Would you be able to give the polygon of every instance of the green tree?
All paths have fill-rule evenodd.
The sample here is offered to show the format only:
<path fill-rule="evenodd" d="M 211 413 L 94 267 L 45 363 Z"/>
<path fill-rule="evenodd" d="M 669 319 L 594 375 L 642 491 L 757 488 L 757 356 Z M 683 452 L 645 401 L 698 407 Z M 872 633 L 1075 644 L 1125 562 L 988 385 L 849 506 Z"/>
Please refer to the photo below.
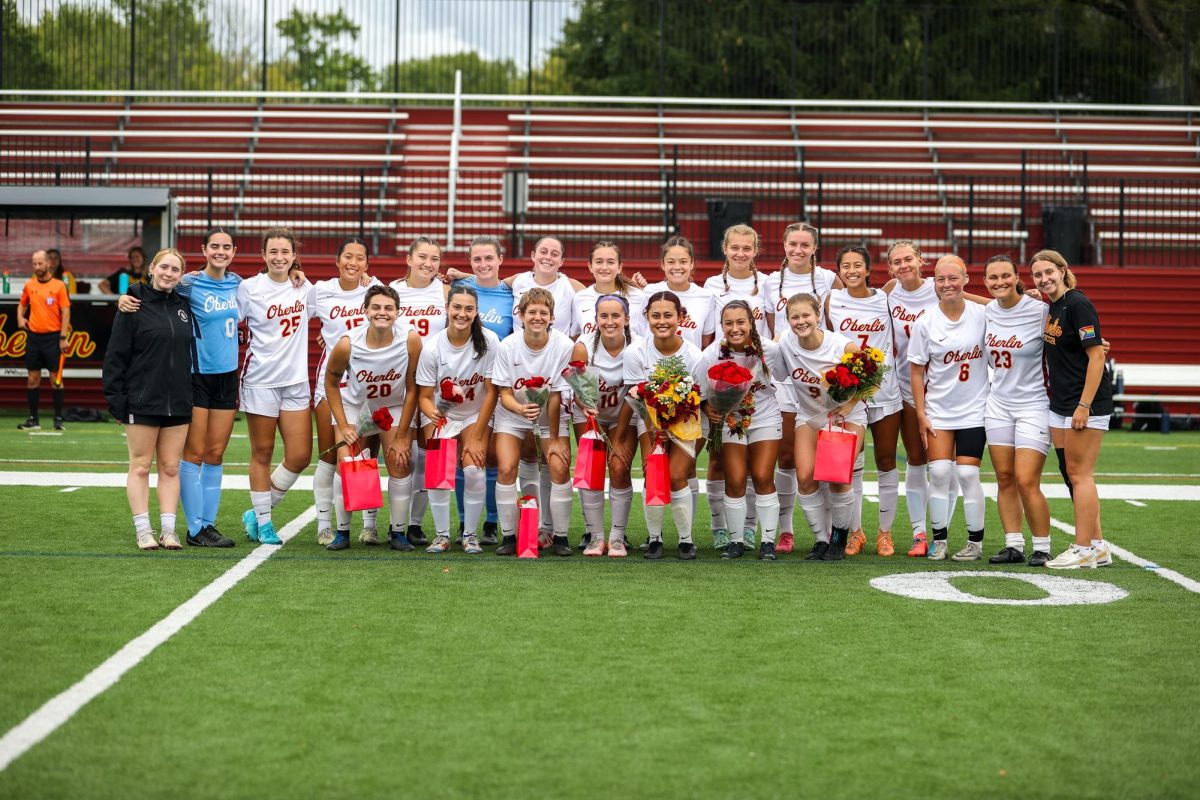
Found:
<path fill-rule="evenodd" d="M 282 71 L 290 85 L 305 91 L 371 91 L 377 88 L 377 79 L 370 67 L 363 59 L 338 47 L 338 40 L 345 36 L 355 42 L 360 32 L 360 26 L 339 10 L 331 14 L 322 14 L 294 9 L 287 17 L 277 22 L 275 27 L 288 44 Z M 283 88 L 272 85 L 272 89 Z"/>
<path fill-rule="evenodd" d="M 453 92 L 456 69 L 463 71 L 463 91 L 470 93 L 517 93 L 525 91 L 525 76 L 511 60 L 486 61 L 473 52 L 464 52 L 402 62 L 398 66 L 393 63 L 383 70 L 380 77 L 383 91 L 391 91 L 394 87 L 401 92 Z"/>
<path fill-rule="evenodd" d="M 0 24 L 4 33 L 3 47 L 0 53 L 0 85 L 4 88 L 52 88 L 57 84 L 54 67 L 42 47 L 35 26 L 26 24 L 21 18 L 15 0 L 0 0 Z"/>

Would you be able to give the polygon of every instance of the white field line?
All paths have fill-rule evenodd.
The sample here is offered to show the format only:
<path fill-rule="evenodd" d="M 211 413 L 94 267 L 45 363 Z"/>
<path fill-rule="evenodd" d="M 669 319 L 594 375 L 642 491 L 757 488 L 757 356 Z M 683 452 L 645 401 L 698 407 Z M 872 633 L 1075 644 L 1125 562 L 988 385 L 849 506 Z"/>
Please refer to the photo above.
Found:
<path fill-rule="evenodd" d="M 1127 550 L 1114 544 L 1111 540 L 1106 540 L 1112 554 L 1130 563 L 1148 570 L 1194 593 L 1200 593 L 1200 582 L 1169 569 L 1162 567 Z M 1050 525 L 1074 537 L 1076 532 L 1073 526 L 1051 517 Z"/>
<path fill-rule="evenodd" d="M 1136 507 L 1146 507 L 1147 504 L 1136 500 L 1128 499 L 1125 502 Z"/>
<path fill-rule="evenodd" d="M 251 573 L 280 548 L 276 546 L 260 545 L 220 576 L 141 635 L 131 641 L 74 685 L 47 702 L 23 721 L 0 738 L 0 771 L 59 728 L 87 704 L 116 683 L 119 679 Z M 315 507 L 310 507 L 277 532 L 281 540 L 288 541 L 316 517 Z"/>

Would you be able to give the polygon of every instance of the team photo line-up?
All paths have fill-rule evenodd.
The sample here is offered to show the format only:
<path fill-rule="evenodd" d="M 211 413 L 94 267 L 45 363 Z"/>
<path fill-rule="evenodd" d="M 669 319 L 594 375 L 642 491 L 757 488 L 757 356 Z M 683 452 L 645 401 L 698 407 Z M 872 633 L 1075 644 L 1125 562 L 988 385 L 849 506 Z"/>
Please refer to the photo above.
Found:
<path fill-rule="evenodd" d="M 127 489 L 139 549 L 180 549 L 175 516 L 181 499 L 190 546 L 233 547 L 217 527 L 224 455 L 239 409 L 248 426 L 250 503 L 241 520 L 248 540 L 281 545 L 271 512 L 313 461 L 313 422 L 318 450 L 313 482 L 318 542 L 333 551 L 350 547 L 351 508 L 363 508 L 359 543 L 380 546 L 376 509 L 349 502 L 352 466 L 368 452 L 383 456 L 390 519 L 386 547 L 444 553 L 457 542 L 465 553 L 515 555 L 537 526 L 537 546 L 566 557 L 576 488 L 584 520 L 583 555 L 625 557 L 634 547 L 625 534 L 633 499 L 632 465 L 643 468 L 646 541 L 637 544 L 645 559 L 662 559 L 666 509 L 670 509 L 680 560 L 696 558 L 693 530 L 700 488 L 695 457 L 708 444 L 706 487 L 713 545 L 726 560 L 753 553 L 765 561 L 793 551 L 796 504 L 813 538 L 806 560 L 835 561 L 869 548 L 861 512 L 864 444 L 869 429 L 879 481 L 874 552 L 891 557 L 900 486 L 896 444 L 904 442 L 909 556 L 968 561 L 983 559 L 985 502 L 979 469 L 986 445 L 995 471 L 1004 544 L 989 562 L 1075 569 L 1109 565 L 1092 470 L 1112 411 L 1112 390 L 1097 313 L 1057 251 L 1038 251 L 1027 266 L 1028 290 L 1013 259 L 995 255 L 985 266 L 986 296 L 967 293 L 967 265 L 951 254 L 929 267 L 914 241 L 897 241 L 886 250 L 886 284 L 872 289 L 872 258 L 864 247 L 842 247 L 831 270 L 817 265 L 818 229 L 800 222 L 783 230 L 784 259 L 775 272 L 759 268 L 760 238 L 753 228 L 737 224 L 724 232 L 722 272 L 697 285 L 693 246 L 677 235 L 662 244 L 659 281 L 623 273 L 619 247 L 603 240 L 590 249 L 590 287 L 562 274 L 564 245 L 552 235 L 536 241 L 527 271 L 501 278 L 505 254 L 498 238 L 478 236 L 468 248 L 470 272 L 442 269 L 440 245 L 422 236 L 408 248 L 406 276 L 386 286 L 370 276 L 368 245 L 356 237 L 340 244 L 336 277 L 311 284 L 298 267 L 299 240 L 287 229 L 271 229 L 260 238 L 264 270 L 245 280 L 230 270 L 237 247 L 230 231 L 214 227 L 203 236 L 203 269 L 190 272 L 179 250 L 161 249 L 150 261 L 146 279 L 121 296 L 102 373 L 109 410 L 125 427 L 130 459 Z M 1049 509 L 1039 483 L 1050 446 L 1073 499 L 1076 536 L 1068 549 L 1052 557 Z M 322 347 L 312 392 L 309 371 L 309 321 L 319 319 Z M 960 498 L 967 540 L 951 554 L 948 531 Z M 160 530 L 153 531 L 149 512 L 149 472 L 156 461 Z M 435 524 L 431 542 L 421 529 L 428 508 Z M 383 506 L 378 470 L 370 460 L 377 502 Z M 458 530 L 451 532 L 451 497 L 458 509 Z M 1027 556 L 1024 523 L 1033 537 Z"/>

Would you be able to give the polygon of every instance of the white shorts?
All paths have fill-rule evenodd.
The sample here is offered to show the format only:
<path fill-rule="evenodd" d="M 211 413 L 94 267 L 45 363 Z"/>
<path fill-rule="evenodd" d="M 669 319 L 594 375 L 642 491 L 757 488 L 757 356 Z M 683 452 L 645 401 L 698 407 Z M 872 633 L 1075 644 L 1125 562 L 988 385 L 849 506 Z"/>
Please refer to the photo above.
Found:
<path fill-rule="evenodd" d="M 1034 450 L 1043 454 L 1048 452 L 1050 442 L 1047 407 L 1014 411 L 993 406 L 988 408 L 988 414 L 985 418 L 985 427 L 988 445 Z"/>
<path fill-rule="evenodd" d="M 618 419 L 621 407 L 619 403 L 616 407 L 604 408 L 600 409 L 597 416 L 597 420 L 600 426 L 606 429 L 615 425 Z M 587 415 L 572 403 L 571 414 L 571 421 L 576 424 L 586 423 Z M 637 413 L 635 408 L 635 417 Z"/>
<path fill-rule="evenodd" d="M 749 444 L 772 440 L 778 441 L 782 439 L 782 419 L 780 414 L 769 414 L 765 420 L 758 422 L 752 418 L 752 425 L 748 432 L 748 440 Z M 740 443 L 739 437 L 726 435 L 725 441 L 736 443 Z"/>
<path fill-rule="evenodd" d="M 492 421 L 492 427 L 495 434 L 504 433 L 523 439 L 526 434 L 534 431 L 534 423 L 503 408 L 498 406 Z M 537 430 L 539 438 L 544 439 L 550 438 L 550 431 L 547 414 L 544 410 L 542 416 L 538 419 Z M 567 415 L 560 413 L 560 436 L 568 436 L 570 422 Z"/>
<path fill-rule="evenodd" d="M 901 380 L 898 381 L 902 402 L 911 407 L 915 408 L 915 399 L 913 395 L 911 383 Z"/>
<path fill-rule="evenodd" d="M 309 387 L 307 381 L 281 387 L 259 388 L 241 387 L 240 408 L 243 412 L 269 417 L 277 417 L 281 411 L 309 411 L 311 397 Z"/>
<path fill-rule="evenodd" d="M 1057 429 L 1072 429 L 1072 418 L 1068 416 L 1063 416 L 1056 413 L 1051 410 L 1049 413 L 1049 427 Z M 1105 431 L 1109 430 L 1110 421 L 1111 417 L 1107 415 L 1101 416 L 1089 416 L 1086 428 L 1088 429 Z"/>
<path fill-rule="evenodd" d="M 814 430 L 821 430 L 826 428 L 829 424 L 829 415 L 826 413 L 819 413 L 805 420 L 797 418 L 796 428 L 806 424 Z M 865 406 L 861 403 L 857 403 L 854 407 L 850 415 L 845 418 L 845 423 L 858 425 L 865 428 L 867 424 L 867 415 Z"/>
<path fill-rule="evenodd" d="M 892 415 L 900 412 L 902 408 L 901 400 L 896 402 L 875 406 L 867 406 L 867 421 L 868 425 L 874 424 Z"/>

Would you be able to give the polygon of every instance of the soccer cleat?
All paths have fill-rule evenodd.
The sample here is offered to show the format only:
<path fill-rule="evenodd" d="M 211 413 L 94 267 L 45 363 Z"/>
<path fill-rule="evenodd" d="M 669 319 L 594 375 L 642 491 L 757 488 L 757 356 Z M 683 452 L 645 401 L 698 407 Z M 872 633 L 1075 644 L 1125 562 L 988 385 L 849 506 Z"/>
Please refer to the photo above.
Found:
<path fill-rule="evenodd" d="M 544 531 L 540 531 L 538 537 L 538 551 L 550 548 L 554 543 L 554 537 L 552 533 Z"/>
<path fill-rule="evenodd" d="M 605 540 L 601 537 L 597 536 L 592 538 L 583 551 L 583 555 L 589 557 L 594 557 L 603 556 L 605 552 L 606 546 Z"/>
<path fill-rule="evenodd" d="M 829 548 L 829 542 L 819 540 L 814 545 L 811 551 L 805 556 L 805 560 L 822 560 L 826 552 Z"/>
<path fill-rule="evenodd" d="M 792 533 L 788 532 L 780 535 L 779 540 L 775 548 L 775 552 L 780 553 L 789 553 L 793 552 L 794 542 L 794 537 Z"/>
<path fill-rule="evenodd" d="M 136 533 L 136 537 L 137 545 L 140 550 L 147 551 L 157 550 L 159 545 L 152 530 L 140 531 Z"/>
<path fill-rule="evenodd" d="M 677 549 L 677 559 L 682 560 L 696 560 L 696 549 L 694 543 L 690 542 L 679 542 Z"/>
<path fill-rule="evenodd" d="M 757 541 L 757 533 L 756 528 L 750 527 L 752 528 L 745 528 L 743 532 L 743 537 L 746 548 L 753 550 L 755 548 Z"/>
<path fill-rule="evenodd" d="M 660 540 L 649 541 L 644 557 L 646 560 L 660 560 L 663 556 L 663 542 Z"/>
<path fill-rule="evenodd" d="M 465 521 L 460 520 L 458 527 L 457 539 L 461 544 L 464 540 L 465 536 Z"/>
<path fill-rule="evenodd" d="M 317 542 L 319 545 L 326 546 L 332 542 L 334 537 L 334 533 L 332 529 L 327 527 L 320 530 L 317 535 Z"/>
<path fill-rule="evenodd" d="M 722 528 L 712 530 L 713 540 L 713 547 L 717 550 L 723 550 L 729 546 L 731 539 L 727 530 Z"/>
<path fill-rule="evenodd" d="M 334 551 L 339 551 L 349 549 L 350 545 L 349 532 L 345 531 L 337 530 L 331 542 L 326 547 L 327 550 Z"/>
<path fill-rule="evenodd" d="M 1112 555 L 1107 543 L 1103 542 L 1093 548 L 1096 556 L 1096 567 L 1102 567 L 1112 565 Z"/>
<path fill-rule="evenodd" d="M 410 542 L 404 532 L 389 528 L 388 535 L 388 540 L 390 549 L 402 552 L 409 552 L 415 549 L 414 545 Z"/>
<path fill-rule="evenodd" d="M 28 417 L 25 422 L 18 424 L 17 429 L 24 431 L 35 431 L 40 430 L 40 423 L 37 417 Z"/>
<path fill-rule="evenodd" d="M 376 546 L 380 544 L 380 541 L 378 537 L 377 529 L 373 527 L 364 527 L 359 535 L 358 540 L 361 544 L 372 546 Z"/>
<path fill-rule="evenodd" d="M 734 559 L 742 557 L 746 549 L 744 542 L 732 541 L 721 555 L 721 559 Z"/>
<path fill-rule="evenodd" d="M 496 545 L 498 541 L 498 524 L 495 522 L 485 522 L 483 526 L 483 531 L 479 541 L 482 545 L 491 546 Z"/>
<path fill-rule="evenodd" d="M 850 556 L 858 555 L 866 544 L 865 535 L 861 527 L 850 533 L 845 549 L 845 555 Z"/>
<path fill-rule="evenodd" d="M 951 556 L 952 560 L 960 562 L 980 560 L 983 553 L 982 546 L 982 542 L 968 541 L 962 549 Z"/>
<path fill-rule="evenodd" d="M 649 539 L 639 544 L 638 549 L 643 552 L 647 552 L 649 548 L 650 544 Z"/>
<path fill-rule="evenodd" d="M 191 546 L 227 548 L 235 547 L 234 542 L 220 534 L 212 525 L 203 527 L 195 536 L 189 534 L 186 538 L 187 544 Z"/>
<path fill-rule="evenodd" d="M 946 540 L 934 540 L 928 554 L 929 560 L 945 560 L 947 556 L 948 545 Z"/>
<path fill-rule="evenodd" d="M 260 543 L 268 545 L 282 545 L 283 543 L 276 533 L 272 521 L 258 527 L 258 539 Z"/>
<path fill-rule="evenodd" d="M 255 511 L 252 509 L 244 512 L 242 516 L 242 521 L 246 537 L 250 541 L 254 542 L 259 540 L 259 528 Z"/>
<path fill-rule="evenodd" d="M 570 545 L 568 537 L 564 536 L 552 536 L 551 541 L 551 550 L 554 555 L 559 556 L 568 556 L 572 555 L 573 551 Z"/>
<path fill-rule="evenodd" d="M 622 558 L 626 557 L 628 552 L 626 544 L 623 538 L 615 538 L 608 544 L 608 556 L 614 558 Z"/>
<path fill-rule="evenodd" d="M 877 532 L 876 545 L 876 551 L 878 556 L 885 557 L 893 556 L 895 551 L 893 542 L 891 532 L 886 530 L 880 530 Z"/>
<path fill-rule="evenodd" d="M 592 540 L 592 535 L 588 533 L 584 533 L 580 541 L 576 547 L 578 549 L 581 551 L 586 550 Z"/>
<path fill-rule="evenodd" d="M 1025 562 L 1023 551 L 1013 547 L 1005 547 L 995 555 L 989 559 L 989 564 L 997 565 L 1012 564 L 1024 564 Z"/>
<path fill-rule="evenodd" d="M 847 534 L 835 532 L 832 536 L 828 547 L 821 557 L 820 561 L 839 561 L 845 559 L 846 549 L 846 538 Z"/>
<path fill-rule="evenodd" d="M 768 561 L 776 560 L 776 548 L 775 543 L 765 541 L 760 544 L 758 555 L 759 560 Z"/>
<path fill-rule="evenodd" d="M 159 538 L 159 545 L 165 549 L 170 550 L 181 550 L 182 546 L 175 531 L 166 531 L 161 534 Z"/>
<path fill-rule="evenodd" d="M 443 534 L 438 534 L 430 545 L 424 551 L 429 554 L 437 554 L 444 553 L 450 550 L 451 544 L 450 536 Z"/>
<path fill-rule="evenodd" d="M 925 533 L 921 532 L 913 536 L 912 545 L 910 549 L 906 554 L 910 557 L 924 557 L 928 555 L 928 548 L 927 537 Z"/>
<path fill-rule="evenodd" d="M 467 554 L 481 554 L 484 552 L 476 535 L 474 534 L 465 534 L 463 540 L 463 552 Z"/>
<path fill-rule="evenodd" d="M 406 538 L 414 547 L 425 546 L 430 543 L 424 534 L 420 525 L 408 525 Z"/>
<path fill-rule="evenodd" d="M 1029 556 L 1028 565 L 1032 567 L 1045 567 L 1051 559 L 1051 554 L 1047 551 L 1040 551 L 1036 550 Z"/>
<path fill-rule="evenodd" d="M 53 427 L 55 431 L 64 431 L 65 429 L 64 421 L 62 417 L 55 417 L 54 420 Z"/>
<path fill-rule="evenodd" d="M 505 535 L 499 547 L 494 552 L 495 555 L 502 556 L 512 556 L 516 555 L 517 537 L 514 535 Z"/>
<path fill-rule="evenodd" d="M 1097 564 L 1096 554 L 1093 548 L 1083 548 L 1073 545 L 1060 555 L 1047 563 L 1046 567 L 1050 569 L 1081 569 L 1096 568 Z"/>

